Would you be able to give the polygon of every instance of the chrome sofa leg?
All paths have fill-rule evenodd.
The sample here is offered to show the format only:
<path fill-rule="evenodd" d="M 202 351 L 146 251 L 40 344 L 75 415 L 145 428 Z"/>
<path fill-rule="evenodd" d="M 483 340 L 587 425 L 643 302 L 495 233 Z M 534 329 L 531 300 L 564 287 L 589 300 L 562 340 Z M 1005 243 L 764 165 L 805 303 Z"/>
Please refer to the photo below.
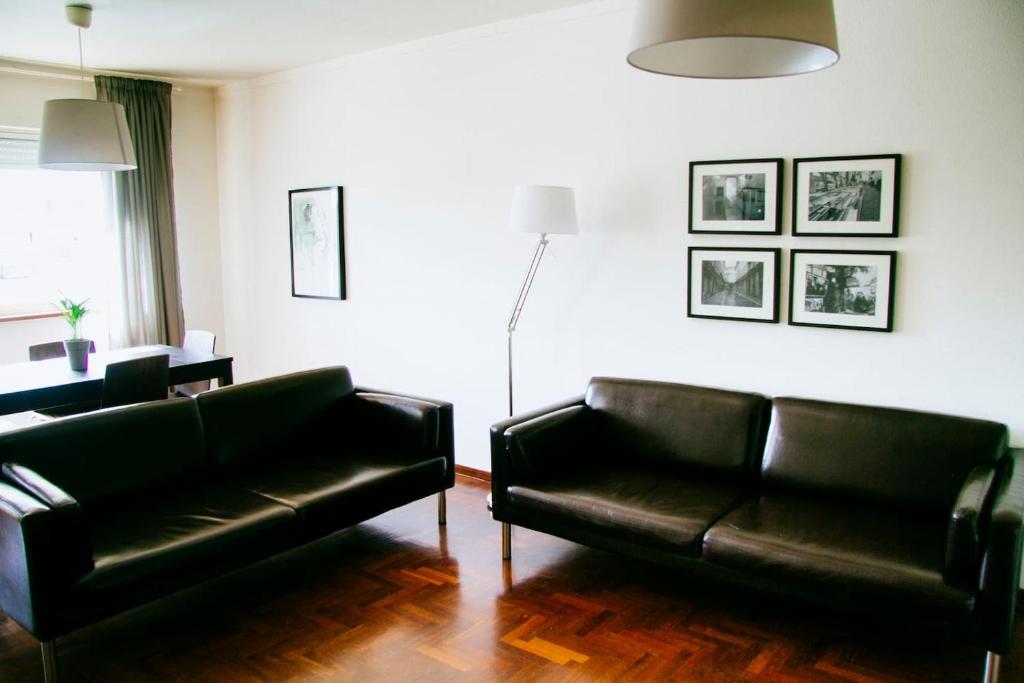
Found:
<path fill-rule="evenodd" d="M 502 543 L 502 560 L 510 560 L 511 556 L 512 541 L 511 536 L 511 524 L 507 523 L 501 523 Z"/>
<path fill-rule="evenodd" d="M 56 683 L 58 680 L 57 669 L 56 646 L 55 640 L 40 642 L 41 649 L 43 670 L 44 683 Z"/>
<path fill-rule="evenodd" d="M 443 490 L 438 493 L 438 525 L 446 525 L 446 492 Z"/>
<path fill-rule="evenodd" d="M 998 683 L 1000 676 L 1001 656 L 993 652 L 989 651 L 986 657 L 983 679 L 984 683 Z"/>

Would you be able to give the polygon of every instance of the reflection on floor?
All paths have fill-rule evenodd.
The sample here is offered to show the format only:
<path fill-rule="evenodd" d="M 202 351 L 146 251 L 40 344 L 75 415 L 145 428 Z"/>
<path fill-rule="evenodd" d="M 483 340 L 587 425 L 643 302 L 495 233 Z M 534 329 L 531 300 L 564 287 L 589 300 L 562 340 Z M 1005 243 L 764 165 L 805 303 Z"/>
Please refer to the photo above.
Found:
<path fill-rule="evenodd" d="M 500 532 L 484 507 L 485 484 L 462 479 L 448 497 L 448 528 L 436 527 L 433 498 L 417 502 L 322 542 L 72 634 L 59 642 L 62 681 L 375 681 L 606 680 L 939 681 L 980 680 L 982 652 L 931 636 L 906 642 L 905 635 L 872 634 L 873 626 L 858 626 L 838 615 L 770 600 L 688 578 L 670 570 L 611 555 L 523 529 L 516 529 L 512 563 L 500 561 Z M 0 681 L 33 681 L 41 676 L 36 642 L 0 613 Z M 1020 630 L 1015 655 L 1006 662 L 1005 681 L 1023 680 L 1020 664 L 1024 630 Z"/>

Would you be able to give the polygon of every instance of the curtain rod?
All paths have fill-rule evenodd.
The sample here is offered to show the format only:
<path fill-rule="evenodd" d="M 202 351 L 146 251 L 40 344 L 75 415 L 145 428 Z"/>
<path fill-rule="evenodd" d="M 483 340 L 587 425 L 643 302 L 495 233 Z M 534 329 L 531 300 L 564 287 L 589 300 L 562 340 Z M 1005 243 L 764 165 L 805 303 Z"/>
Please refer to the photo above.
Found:
<path fill-rule="evenodd" d="M 28 69 L 23 67 L 0 65 L 0 72 L 3 72 L 38 77 L 77 81 L 81 81 L 81 75 L 77 74 L 40 70 Z M 129 73 L 125 72 L 109 72 L 91 71 L 89 76 L 98 75 L 105 75 L 147 79 L 148 80 L 163 80 L 170 83 L 174 92 L 183 92 L 183 87 L 175 84 L 171 81 L 150 75 Z"/>

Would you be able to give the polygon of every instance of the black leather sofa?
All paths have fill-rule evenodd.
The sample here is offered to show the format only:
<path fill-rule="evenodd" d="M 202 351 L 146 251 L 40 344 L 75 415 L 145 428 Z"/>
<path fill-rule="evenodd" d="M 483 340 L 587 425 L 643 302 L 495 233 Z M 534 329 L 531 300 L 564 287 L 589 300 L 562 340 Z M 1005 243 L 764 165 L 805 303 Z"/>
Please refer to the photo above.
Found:
<path fill-rule="evenodd" d="M 519 525 L 589 545 L 687 568 L 693 572 L 871 615 L 900 615 L 960 627 L 988 652 L 991 667 L 1010 646 L 1020 576 L 1022 517 L 1024 513 L 1024 450 L 1008 448 L 1007 427 L 993 422 L 919 412 L 758 395 L 658 382 L 594 378 L 583 396 L 493 425 L 491 433 L 493 519 L 502 522 L 504 557 L 511 556 L 511 525 Z"/>
<path fill-rule="evenodd" d="M 347 368 L 335 367 L 231 386 L 187 399 L 172 399 L 72 417 L 0 435 L 0 609 L 43 643 L 44 676 L 55 680 L 55 639 L 80 627 L 300 545 L 431 494 L 439 493 L 439 523 L 444 523 L 444 491 L 454 485 L 451 404 L 354 388 Z"/>

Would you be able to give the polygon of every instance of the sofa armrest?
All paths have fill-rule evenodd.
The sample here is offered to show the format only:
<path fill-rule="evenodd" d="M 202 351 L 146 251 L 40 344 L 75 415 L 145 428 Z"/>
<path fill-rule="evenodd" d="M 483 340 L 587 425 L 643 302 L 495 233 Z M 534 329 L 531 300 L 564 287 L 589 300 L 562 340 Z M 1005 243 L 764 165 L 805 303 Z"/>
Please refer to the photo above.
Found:
<path fill-rule="evenodd" d="M 948 528 L 944 575 L 948 583 L 976 589 L 981 558 L 983 536 L 987 530 L 984 522 L 988 515 L 995 489 L 996 468 L 992 466 L 978 466 L 971 471 L 960 490 L 952 511 Z"/>
<path fill-rule="evenodd" d="M 3 479 L 48 507 L 47 533 L 53 546 L 58 566 L 52 570 L 59 580 L 77 579 L 93 569 L 92 547 L 84 513 L 79 502 L 68 493 L 29 467 L 13 463 L 4 463 L 0 468 Z"/>
<path fill-rule="evenodd" d="M 76 500 L 57 486 L 26 466 L 10 463 L 4 463 L 0 468 L 5 479 L 43 503 L 48 507 L 53 508 L 78 505 Z"/>
<path fill-rule="evenodd" d="M 52 630 L 52 615 L 75 579 L 90 571 L 93 566 L 89 541 L 80 508 L 76 503 L 50 507 L 28 493 L 8 483 L 0 482 L 0 609 L 40 640 L 49 640 L 56 635 Z"/>
<path fill-rule="evenodd" d="M 493 425 L 490 430 L 492 493 L 492 511 L 495 519 L 500 519 L 507 505 L 507 488 L 515 482 L 510 455 L 505 436 L 507 430 L 516 426 L 567 408 L 585 406 L 585 396 L 579 396 L 544 408 L 508 418 Z"/>
<path fill-rule="evenodd" d="M 354 395 L 361 445 L 377 450 L 382 448 L 433 457 L 444 457 L 446 461 L 445 479 L 447 488 L 453 486 L 455 474 L 454 467 L 453 408 L 449 402 L 357 387 Z"/>
<path fill-rule="evenodd" d="M 542 479 L 547 475 L 562 471 L 575 460 L 574 455 L 584 448 L 587 438 L 584 423 L 589 410 L 586 406 L 570 406 L 510 427 L 505 432 L 505 441 L 513 481 L 526 481 Z"/>
<path fill-rule="evenodd" d="M 987 539 L 984 548 L 978 611 L 984 646 L 990 651 L 1004 655 L 1009 649 L 1012 639 L 1013 622 L 1019 589 L 1022 554 L 1022 529 L 1024 525 L 1024 449 L 1011 449 L 1003 461 L 989 518 Z"/>

